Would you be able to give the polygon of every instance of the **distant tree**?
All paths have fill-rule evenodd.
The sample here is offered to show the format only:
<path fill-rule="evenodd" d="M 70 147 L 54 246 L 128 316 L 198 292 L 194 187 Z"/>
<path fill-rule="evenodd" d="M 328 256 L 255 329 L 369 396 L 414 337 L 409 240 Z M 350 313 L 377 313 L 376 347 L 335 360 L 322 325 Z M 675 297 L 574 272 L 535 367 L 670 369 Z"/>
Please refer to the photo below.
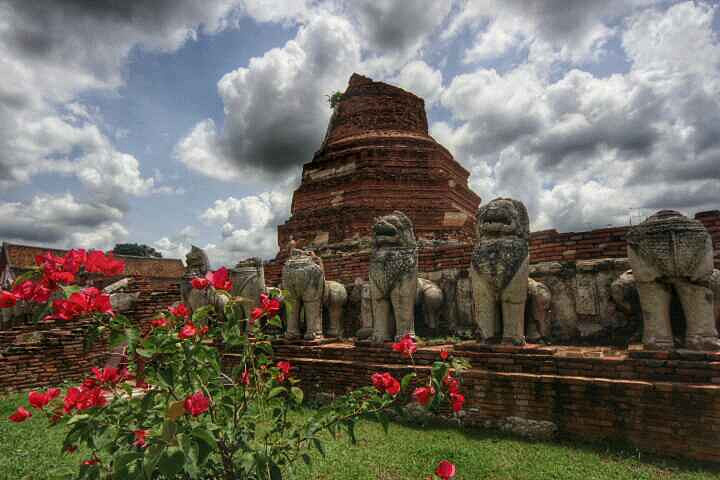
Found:
<path fill-rule="evenodd" d="M 147 257 L 162 258 L 162 254 L 153 248 L 145 244 L 129 243 L 123 244 L 116 244 L 113 250 L 113 253 L 119 255 L 123 255 L 143 257 Z"/>

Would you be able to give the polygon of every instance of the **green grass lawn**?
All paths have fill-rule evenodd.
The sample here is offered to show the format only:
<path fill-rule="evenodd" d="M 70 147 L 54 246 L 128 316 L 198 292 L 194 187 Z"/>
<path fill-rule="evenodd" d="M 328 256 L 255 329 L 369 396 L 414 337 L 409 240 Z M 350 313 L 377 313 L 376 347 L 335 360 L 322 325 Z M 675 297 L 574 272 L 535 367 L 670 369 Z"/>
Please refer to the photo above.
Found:
<path fill-rule="evenodd" d="M 388 436 L 376 422 L 364 421 L 357 428 L 358 445 L 350 445 L 345 438 L 327 442 L 325 459 L 316 454 L 311 469 L 300 465 L 297 478 L 304 480 L 353 479 L 399 480 L 404 479 L 420 480 L 429 478 L 439 460 L 448 459 L 458 466 L 457 479 L 475 480 L 526 479 L 531 480 L 567 479 L 590 480 L 629 479 L 695 480 L 720 478 L 720 469 L 704 465 L 668 460 L 610 446 L 561 443 L 531 442 L 488 431 L 463 431 L 448 427 L 421 427 L 392 424 Z M 50 478 L 48 473 L 61 466 L 74 467 L 81 457 L 60 454 L 63 431 L 57 428 L 48 430 L 44 419 L 37 415 L 25 423 L 15 424 L 6 420 L 19 403 L 26 404 L 24 394 L 0 398 L 0 480 L 25 479 L 37 480 Z"/>

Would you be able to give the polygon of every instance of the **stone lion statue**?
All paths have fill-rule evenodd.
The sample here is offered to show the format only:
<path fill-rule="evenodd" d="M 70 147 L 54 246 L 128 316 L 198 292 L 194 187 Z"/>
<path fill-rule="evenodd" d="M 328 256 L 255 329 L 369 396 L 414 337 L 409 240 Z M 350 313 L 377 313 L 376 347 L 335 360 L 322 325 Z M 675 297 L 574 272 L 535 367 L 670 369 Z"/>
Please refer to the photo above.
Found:
<path fill-rule="evenodd" d="M 476 229 L 477 239 L 472 256 L 470 271 L 473 306 L 473 318 L 476 331 L 475 335 L 478 340 L 485 341 L 497 337 L 501 327 L 503 341 L 520 345 L 525 343 L 524 314 L 528 291 L 529 251 L 529 219 L 527 211 L 522 202 L 507 198 L 497 198 L 478 209 Z"/>
<path fill-rule="evenodd" d="M 702 223 L 671 210 L 663 210 L 656 213 L 629 231 L 627 235 L 627 251 L 643 314 L 643 343 L 646 347 L 656 349 L 670 349 L 674 347 L 670 308 L 673 290 L 679 298 L 686 321 L 686 329 L 684 343 L 685 348 L 700 350 L 720 350 L 720 343 L 714 317 L 711 282 L 713 275 L 713 247 L 711 237 Z"/>
<path fill-rule="evenodd" d="M 288 291 L 288 295 L 292 305 L 287 320 L 286 339 L 297 339 L 301 337 L 300 324 L 300 313 L 303 309 L 306 327 L 304 336 L 304 340 L 313 340 L 323 338 L 323 317 L 322 313 L 325 282 L 324 272 L 321 260 L 312 252 L 299 249 L 293 249 L 282 270 L 282 284 L 284 289 Z"/>
<path fill-rule="evenodd" d="M 369 268 L 369 284 L 373 323 L 372 334 L 372 341 L 378 343 L 395 338 L 399 338 L 407 334 L 414 336 L 414 309 L 417 287 L 417 246 L 411 221 L 403 212 L 395 211 L 392 213 L 378 218 L 372 228 L 373 244 Z"/>

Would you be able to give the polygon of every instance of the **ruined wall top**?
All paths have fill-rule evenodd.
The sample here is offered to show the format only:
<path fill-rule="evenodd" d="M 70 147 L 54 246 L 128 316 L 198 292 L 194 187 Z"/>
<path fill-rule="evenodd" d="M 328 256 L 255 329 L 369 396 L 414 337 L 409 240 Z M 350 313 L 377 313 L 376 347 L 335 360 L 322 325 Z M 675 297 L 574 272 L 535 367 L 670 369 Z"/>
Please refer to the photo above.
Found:
<path fill-rule="evenodd" d="M 351 137 L 391 133 L 428 137 L 428 123 L 423 99 L 398 87 L 381 82 L 376 82 L 369 78 L 354 73 L 350 78 L 348 86 L 334 110 L 323 146 Z"/>

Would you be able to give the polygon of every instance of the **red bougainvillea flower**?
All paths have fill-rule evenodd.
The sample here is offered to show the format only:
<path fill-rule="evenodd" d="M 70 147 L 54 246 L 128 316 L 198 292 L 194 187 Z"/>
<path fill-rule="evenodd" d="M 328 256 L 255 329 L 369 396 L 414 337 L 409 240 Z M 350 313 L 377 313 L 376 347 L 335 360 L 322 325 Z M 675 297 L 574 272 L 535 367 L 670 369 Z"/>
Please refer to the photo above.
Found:
<path fill-rule="evenodd" d="M 282 383 L 289 378 L 290 374 L 291 366 L 290 362 L 286 361 L 279 361 L 276 365 L 280 372 L 277 374 L 276 379 L 279 383 Z"/>
<path fill-rule="evenodd" d="M 60 394 L 60 389 L 56 388 L 50 388 L 45 392 L 31 391 L 28 395 L 28 401 L 30 405 L 37 409 L 43 409 L 46 405 Z"/>
<path fill-rule="evenodd" d="M 0 308 L 9 308 L 15 306 L 19 298 L 16 294 L 4 290 L 0 290 Z"/>
<path fill-rule="evenodd" d="M 185 340 L 194 337 L 198 332 L 196 327 L 190 322 L 183 325 L 183 326 L 178 333 L 178 339 Z"/>
<path fill-rule="evenodd" d="M 205 278 L 196 277 L 191 280 L 191 282 L 192 288 L 202 290 L 202 289 L 206 289 L 210 284 L 209 280 Z"/>
<path fill-rule="evenodd" d="M 412 354 L 416 352 L 417 348 L 416 344 L 410 335 L 406 334 L 400 341 L 392 344 L 392 349 L 397 352 L 399 352 L 408 357 L 412 356 Z"/>
<path fill-rule="evenodd" d="M 189 311 L 185 304 L 182 303 L 175 307 L 169 307 L 168 310 L 172 315 L 176 317 L 187 318 L 189 315 Z"/>
<path fill-rule="evenodd" d="M 106 276 L 112 276 L 121 275 L 125 270 L 125 264 L 123 261 L 115 259 L 111 251 L 106 254 L 101 251 L 88 251 L 85 267 L 86 271 L 92 273 L 100 273 Z"/>
<path fill-rule="evenodd" d="M 401 386 L 399 381 L 393 377 L 390 373 L 386 372 L 382 373 L 376 373 L 371 376 L 373 384 L 378 390 L 386 392 L 392 396 L 394 396 L 398 394 L 400 390 Z"/>
<path fill-rule="evenodd" d="M 101 370 L 101 369 L 94 367 L 91 369 L 94 374 L 97 381 L 101 383 L 106 383 L 110 384 L 115 385 L 126 379 L 127 374 L 127 370 L 123 369 L 121 371 L 114 367 L 106 367 Z"/>
<path fill-rule="evenodd" d="M 22 406 L 19 406 L 13 414 L 8 417 L 10 421 L 18 423 L 23 422 L 32 416 L 32 413 L 26 409 Z"/>
<path fill-rule="evenodd" d="M 64 399 L 64 413 L 70 413 L 74 409 L 81 411 L 94 407 L 104 407 L 107 403 L 104 392 L 101 388 L 94 385 L 94 379 L 87 379 L 91 381 L 84 382 L 80 387 L 73 387 L 68 390 Z"/>
<path fill-rule="evenodd" d="M 229 273 L 226 267 L 222 267 L 214 272 L 206 272 L 206 279 L 212 284 L 214 288 L 222 290 L 228 291 L 232 289 L 232 284 L 229 278 Z"/>
<path fill-rule="evenodd" d="M 462 409 L 465 399 L 464 395 L 457 393 L 450 393 L 450 398 L 452 409 L 454 412 L 458 412 Z"/>
<path fill-rule="evenodd" d="M 192 416 L 196 417 L 205 412 L 209 409 L 209 405 L 210 403 L 208 397 L 207 398 L 202 391 L 198 391 L 193 394 L 187 397 L 184 402 L 184 407 L 186 412 L 191 414 Z"/>
<path fill-rule="evenodd" d="M 135 439 L 132 445 L 142 448 L 146 447 L 147 445 L 146 437 L 147 437 L 148 432 L 149 431 L 140 429 L 134 431 L 134 437 Z"/>
<path fill-rule="evenodd" d="M 112 308 L 109 294 L 101 293 L 96 287 L 89 287 L 77 292 L 73 293 L 66 299 L 55 299 L 52 304 L 53 310 L 53 314 L 46 317 L 46 319 L 58 319 L 66 321 L 93 313 L 113 314 Z"/>
<path fill-rule="evenodd" d="M 19 300 L 30 301 L 38 303 L 44 303 L 48 301 L 53 292 L 53 291 L 41 282 L 36 283 L 31 280 L 27 280 L 14 286 L 12 293 L 16 295 Z"/>
<path fill-rule="evenodd" d="M 459 383 L 458 379 L 454 378 L 449 373 L 443 380 L 443 382 L 446 386 L 449 392 L 452 393 L 459 393 Z"/>
<path fill-rule="evenodd" d="M 83 465 L 91 466 L 99 463 L 99 460 L 94 458 L 93 459 L 89 459 L 82 462 Z"/>
<path fill-rule="evenodd" d="M 456 474 L 456 466 L 452 463 L 446 460 L 442 460 L 438 465 L 436 469 L 435 474 L 443 480 L 448 480 L 453 478 Z"/>
<path fill-rule="evenodd" d="M 262 307 L 265 312 L 268 316 L 268 317 L 272 317 L 276 315 L 279 311 L 281 307 L 280 301 L 276 298 L 271 298 L 265 294 L 261 294 L 260 297 Z"/>
<path fill-rule="evenodd" d="M 251 311 L 251 324 L 255 321 L 261 317 L 262 317 L 265 312 L 262 308 L 259 307 L 255 308 Z"/>
<path fill-rule="evenodd" d="M 281 302 L 276 298 L 271 298 L 266 294 L 260 294 L 260 299 L 261 307 L 254 308 L 251 313 L 251 320 L 254 321 L 265 315 L 269 318 L 273 317 L 278 314 L 281 307 Z"/>
<path fill-rule="evenodd" d="M 442 361 L 446 361 L 449 356 L 449 352 L 443 348 L 444 349 L 441 349 L 439 354 Z"/>
<path fill-rule="evenodd" d="M 163 328 L 167 326 L 167 321 L 165 317 L 159 317 L 152 320 L 151 319 L 151 323 L 152 327 L 157 328 Z"/>
<path fill-rule="evenodd" d="M 205 325 L 198 331 L 199 336 L 203 336 L 207 334 L 209 331 L 209 326 Z"/>
<path fill-rule="evenodd" d="M 250 374 L 249 370 L 245 367 L 242 374 L 241 380 L 243 384 L 243 385 L 248 386 L 250 383 Z"/>
<path fill-rule="evenodd" d="M 424 406 L 428 405 L 436 393 L 434 388 L 432 386 L 428 387 L 419 387 L 415 389 L 413 393 L 413 397 L 420 405 Z"/>
<path fill-rule="evenodd" d="M 67 445 L 63 450 L 65 453 L 70 454 L 74 454 L 77 450 L 78 447 L 75 445 Z"/>

